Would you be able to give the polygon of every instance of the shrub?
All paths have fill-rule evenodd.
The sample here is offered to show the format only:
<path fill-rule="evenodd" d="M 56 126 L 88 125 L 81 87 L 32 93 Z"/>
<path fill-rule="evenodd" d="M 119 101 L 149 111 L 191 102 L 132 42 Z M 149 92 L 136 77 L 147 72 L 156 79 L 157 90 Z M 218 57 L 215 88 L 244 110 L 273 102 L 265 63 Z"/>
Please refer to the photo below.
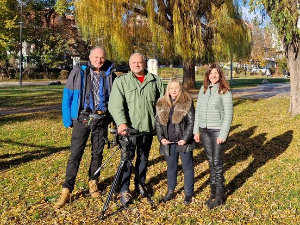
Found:
<path fill-rule="evenodd" d="M 69 75 L 69 71 L 67 70 L 61 70 L 60 73 L 59 78 L 62 79 L 67 79 Z"/>

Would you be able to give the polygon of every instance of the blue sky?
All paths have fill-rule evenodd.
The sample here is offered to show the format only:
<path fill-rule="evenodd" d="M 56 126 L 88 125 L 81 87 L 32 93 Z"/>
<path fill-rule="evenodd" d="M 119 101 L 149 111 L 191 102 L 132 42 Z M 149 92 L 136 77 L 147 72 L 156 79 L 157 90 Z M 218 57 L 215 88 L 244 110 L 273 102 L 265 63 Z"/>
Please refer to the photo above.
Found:
<path fill-rule="evenodd" d="M 247 21 L 251 22 L 256 16 L 262 24 L 261 27 L 267 26 L 266 25 L 270 20 L 270 19 L 267 15 L 264 19 L 259 9 L 256 10 L 252 12 L 250 12 L 250 8 L 249 5 L 244 5 L 242 4 L 242 0 L 237 0 L 237 1 L 240 5 L 242 12 L 242 18 L 246 20 Z"/>

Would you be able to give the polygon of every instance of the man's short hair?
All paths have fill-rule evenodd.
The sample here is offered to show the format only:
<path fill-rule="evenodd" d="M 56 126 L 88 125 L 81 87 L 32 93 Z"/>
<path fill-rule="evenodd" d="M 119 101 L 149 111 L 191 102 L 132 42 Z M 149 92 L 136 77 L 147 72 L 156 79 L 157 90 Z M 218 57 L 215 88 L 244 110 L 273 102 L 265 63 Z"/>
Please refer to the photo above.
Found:
<path fill-rule="evenodd" d="M 135 53 L 131 54 L 129 58 L 129 63 L 131 59 L 131 58 L 136 55 L 137 55 L 141 56 L 144 63 L 146 63 L 146 61 L 144 55 L 140 53 Z"/>
<path fill-rule="evenodd" d="M 100 50 L 104 51 L 105 55 L 106 53 L 106 52 L 104 48 L 99 46 L 97 46 L 93 47 L 90 51 L 90 54 L 88 55 L 91 55 L 95 49 L 102 49 Z"/>

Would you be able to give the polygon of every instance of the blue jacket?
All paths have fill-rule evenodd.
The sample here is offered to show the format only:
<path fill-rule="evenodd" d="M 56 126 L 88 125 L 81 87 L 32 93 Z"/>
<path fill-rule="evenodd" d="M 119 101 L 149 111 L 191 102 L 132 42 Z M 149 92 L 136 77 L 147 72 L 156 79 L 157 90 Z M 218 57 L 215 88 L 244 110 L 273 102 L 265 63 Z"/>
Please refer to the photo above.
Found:
<path fill-rule="evenodd" d="M 83 65 L 80 67 L 76 67 L 71 71 L 64 89 L 63 94 L 62 105 L 62 109 L 63 123 L 65 127 L 69 127 L 73 125 L 72 120 L 77 120 L 81 111 L 88 107 L 93 110 L 99 110 L 106 111 L 107 109 L 108 101 L 111 90 L 113 79 L 115 78 L 115 74 L 113 72 L 113 64 L 110 60 L 106 60 L 102 68 L 103 71 L 105 71 L 105 81 L 106 93 L 99 91 L 100 102 L 99 103 L 98 109 L 94 109 L 94 105 L 92 99 L 92 95 L 89 90 L 90 98 L 89 105 L 87 105 L 85 93 L 86 82 L 86 76 L 90 71 L 90 67 L 87 65 Z M 99 90 L 103 90 L 104 80 L 104 76 L 100 80 Z"/>

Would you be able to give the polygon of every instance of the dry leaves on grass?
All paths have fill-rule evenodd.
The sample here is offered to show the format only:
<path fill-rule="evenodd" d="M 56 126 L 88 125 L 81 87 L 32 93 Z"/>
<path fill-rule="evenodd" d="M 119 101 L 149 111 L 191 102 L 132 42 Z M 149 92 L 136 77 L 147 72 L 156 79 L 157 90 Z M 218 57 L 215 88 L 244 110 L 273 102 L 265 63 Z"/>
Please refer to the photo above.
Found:
<path fill-rule="evenodd" d="M 160 200 L 167 190 L 166 177 L 166 163 L 164 157 L 159 155 L 157 139 L 155 137 L 149 159 L 149 165 L 147 177 L 147 187 L 150 191 L 156 207 L 152 208 L 146 199 L 134 196 L 134 203 L 125 210 L 112 200 L 109 205 L 105 220 L 100 224 L 264 224 L 295 224 L 300 222 L 299 213 L 299 165 L 300 157 L 298 149 L 300 145 L 299 130 L 299 118 L 290 118 L 286 111 L 288 104 L 288 99 L 282 98 L 274 98 L 269 100 L 249 101 L 235 101 L 235 114 L 231 132 L 225 150 L 225 157 L 226 201 L 224 205 L 214 210 L 208 210 L 204 203 L 209 194 L 209 172 L 205 154 L 201 145 L 194 153 L 195 179 L 195 196 L 192 203 L 188 207 L 183 204 L 184 195 L 183 174 L 181 165 L 178 172 L 178 182 L 175 199 L 166 203 L 160 203 Z M 99 188 L 102 196 L 98 199 L 92 199 L 88 192 L 88 179 L 87 174 L 90 161 L 90 144 L 86 149 L 80 166 L 75 188 L 72 197 L 72 202 L 60 210 L 54 210 L 53 205 L 59 197 L 62 183 L 64 179 L 67 160 L 69 155 L 70 131 L 63 128 L 59 109 L 45 112 L 10 115 L 0 117 L 1 133 L 0 156 L 1 168 L 0 190 L 1 224 L 90 224 L 99 223 L 98 218 L 102 210 L 120 159 L 120 152 L 113 157 L 101 172 Z M 111 155 L 111 150 L 105 149 L 104 159 Z M 131 183 L 131 190 L 135 189 Z"/>

